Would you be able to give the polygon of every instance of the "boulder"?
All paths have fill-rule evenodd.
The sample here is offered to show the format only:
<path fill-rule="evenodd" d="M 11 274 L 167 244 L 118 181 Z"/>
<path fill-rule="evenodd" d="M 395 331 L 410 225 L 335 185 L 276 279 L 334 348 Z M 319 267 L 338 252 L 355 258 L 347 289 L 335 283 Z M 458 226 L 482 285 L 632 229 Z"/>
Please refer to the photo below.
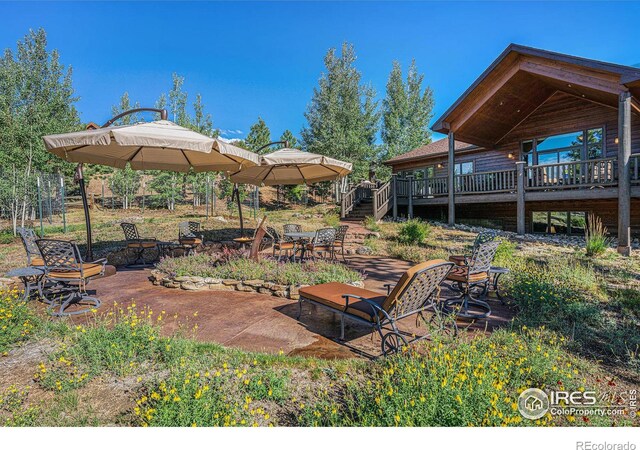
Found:
<path fill-rule="evenodd" d="M 203 282 L 207 284 L 221 284 L 221 280 L 219 279 L 208 277 L 203 279 Z"/>
<path fill-rule="evenodd" d="M 239 284 L 241 282 L 238 280 L 228 279 L 224 279 L 223 281 L 222 279 L 222 284 L 229 286 L 234 286 Z"/>
<path fill-rule="evenodd" d="M 252 286 L 248 286 L 242 283 L 235 285 L 236 290 L 243 292 L 255 292 L 255 290 Z"/>
<path fill-rule="evenodd" d="M 361 246 L 356 249 L 356 253 L 360 255 L 370 255 L 373 253 L 371 248 L 367 246 Z"/>
<path fill-rule="evenodd" d="M 253 280 L 249 280 L 243 281 L 243 285 L 248 286 L 250 286 L 256 288 L 262 287 L 264 284 L 264 280 L 255 279 Z"/>
<path fill-rule="evenodd" d="M 207 289 L 207 285 L 204 283 L 197 283 L 189 281 L 188 281 L 180 283 L 180 287 L 184 290 L 188 290 L 195 291 L 200 290 Z"/>
<path fill-rule="evenodd" d="M 235 287 L 231 285 L 217 284 L 209 284 L 208 287 L 209 290 L 222 291 L 231 291 L 235 290 Z"/>

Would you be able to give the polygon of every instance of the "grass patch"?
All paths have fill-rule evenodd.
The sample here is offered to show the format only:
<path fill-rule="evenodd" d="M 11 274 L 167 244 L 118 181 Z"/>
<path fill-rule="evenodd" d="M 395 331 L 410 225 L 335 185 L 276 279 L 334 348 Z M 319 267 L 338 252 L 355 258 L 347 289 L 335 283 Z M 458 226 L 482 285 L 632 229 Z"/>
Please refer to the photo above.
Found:
<path fill-rule="evenodd" d="M 370 231 L 377 232 L 381 231 L 381 228 L 379 224 L 375 218 L 371 216 L 366 216 L 363 223 L 365 228 L 369 230 Z"/>
<path fill-rule="evenodd" d="M 173 276 L 197 276 L 221 279 L 250 280 L 263 280 L 285 285 L 310 284 L 317 284 L 329 282 L 354 282 L 363 280 L 361 274 L 349 268 L 343 264 L 325 261 L 298 263 L 280 262 L 264 259 L 258 262 L 244 258 L 233 258 L 226 262 L 218 261 L 214 258 L 207 255 L 198 255 L 178 258 L 167 258 L 158 264 L 158 270 Z"/>
<path fill-rule="evenodd" d="M 39 318 L 29 306 L 22 299 L 22 291 L 15 290 L 10 290 L 0 291 L 0 353 L 7 351 L 10 346 L 22 341 L 27 340 L 37 329 L 41 322 Z"/>

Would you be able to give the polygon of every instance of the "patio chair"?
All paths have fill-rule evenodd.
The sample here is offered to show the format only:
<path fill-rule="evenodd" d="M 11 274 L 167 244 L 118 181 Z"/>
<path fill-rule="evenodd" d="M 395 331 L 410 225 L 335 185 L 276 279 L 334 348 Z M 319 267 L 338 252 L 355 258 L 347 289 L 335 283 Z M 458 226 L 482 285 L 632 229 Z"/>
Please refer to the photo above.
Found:
<path fill-rule="evenodd" d="M 36 243 L 38 236 L 32 228 L 18 227 L 17 231 L 20 236 L 23 245 L 25 249 L 27 260 L 27 265 L 39 267 L 44 265 L 44 262 Z"/>
<path fill-rule="evenodd" d="M 349 226 L 347 225 L 341 225 L 337 227 L 336 232 L 335 239 L 333 245 L 332 258 L 337 259 L 336 252 L 337 254 L 337 250 L 341 250 L 342 259 L 346 264 L 345 249 L 344 243 Z"/>
<path fill-rule="evenodd" d="M 478 245 L 482 243 L 491 241 L 496 239 L 497 235 L 496 231 L 486 231 L 478 234 L 474 241 L 472 253 Z M 471 257 L 466 255 L 450 255 L 448 260 L 460 266 L 464 266 L 466 261 Z"/>
<path fill-rule="evenodd" d="M 447 280 L 457 283 L 461 291 L 461 295 L 456 298 L 450 299 L 444 302 L 444 310 L 454 314 L 458 317 L 469 319 L 480 319 L 488 317 L 491 313 L 491 309 L 488 303 L 473 297 L 472 292 L 472 288 L 477 286 L 482 287 L 482 292 L 486 292 L 486 288 L 490 279 L 490 268 L 500 242 L 496 238 L 479 243 L 475 246 L 470 258 L 465 258 L 461 265 L 456 265 L 447 276 Z"/>
<path fill-rule="evenodd" d="M 127 249 L 132 250 L 135 254 L 135 258 L 134 262 L 127 265 L 126 267 L 147 267 L 151 265 L 144 259 L 144 251 L 148 249 L 154 249 L 158 250 L 158 243 L 156 237 L 145 238 L 141 238 L 136 225 L 132 223 L 124 222 L 120 224 L 124 232 L 127 246 Z"/>
<path fill-rule="evenodd" d="M 429 335 L 416 337 L 409 341 L 405 337 L 408 333 L 401 333 L 398 327 L 398 320 L 416 314 L 424 320 L 424 312 L 428 310 L 436 311 L 440 285 L 454 265 L 444 260 L 431 260 L 412 267 L 405 272 L 392 290 L 388 287 L 387 295 L 341 283 L 329 283 L 306 287 L 300 289 L 298 320 L 302 314 L 302 302 L 308 302 L 340 315 L 341 323 L 340 339 L 344 341 L 344 319 L 346 318 L 374 328 L 381 336 L 381 350 L 384 355 L 395 353 L 408 344 L 429 337 Z"/>
<path fill-rule="evenodd" d="M 44 295 L 49 306 L 49 311 L 56 316 L 64 316 L 82 314 L 94 308 L 98 308 L 101 303 L 99 299 L 89 296 L 86 290 L 87 285 L 91 279 L 104 275 L 107 260 L 103 258 L 89 263 L 83 261 L 78 248 L 74 242 L 70 241 L 47 239 L 38 239 L 36 243 L 44 260 L 45 279 L 52 284 L 45 290 Z M 69 312 L 66 310 L 72 305 L 81 305 L 86 307 Z"/>
<path fill-rule="evenodd" d="M 329 255 L 330 258 L 333 258 L 334 245 L 336 240 L 336 228 L 324 228 L 316 231 L 315 236 L 311 242 L 306 245 L 306 251 L 310 254 L 312 259 L 316 260 L 316 254 L 320 254 Z"/>
<path fill-rule="evenodd" d="M 195 249 L 204 242 L 204 237 L 202 234 L 198 234 L 201 230 L 201 225 L 199 222 L 189 221 L 180 222 L 178 226 L 179 230 L 179 238 L 178 240 L 181 246 L 187 250 L 187 255 L 195 255 Z"/>
<path fill-rule="evenodd" d="M 289 257 L 296 252 L 296 241 L 285 241 L 275 228 L 268 226 L 267 229 L 267 234 L 271 237 L 272 241 L 273 258 L 276 258 L 276 252 L 278 253 L 277 260 L 279 263 L 283 256 Z"/>

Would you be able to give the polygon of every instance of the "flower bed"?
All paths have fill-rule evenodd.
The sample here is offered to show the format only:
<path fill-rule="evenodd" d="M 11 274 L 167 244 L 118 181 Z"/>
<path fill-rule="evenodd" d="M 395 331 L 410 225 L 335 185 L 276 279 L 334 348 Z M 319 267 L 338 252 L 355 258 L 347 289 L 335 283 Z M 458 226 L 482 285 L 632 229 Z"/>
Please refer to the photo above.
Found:
<path fill-rule="evenodd" d="M 244 258 L 234 258 L 224 261 L 209 255 L 197 255 L 177 258 L 168 258 L 160 262 L 152 273 L 151 280 L 155 285 L 160 285 L 170 288 L 180 288 L 186 290 L 233 290 L 245 292 L 256 292 L 295 300 L 299 298 L 298 289 L 303 286 L 332 282 L 341 282 L 363 287 L 361 274 L 339 263 L 323 261 L 302 263 L 278 262 L 265 259 L 258 262 Z"/>

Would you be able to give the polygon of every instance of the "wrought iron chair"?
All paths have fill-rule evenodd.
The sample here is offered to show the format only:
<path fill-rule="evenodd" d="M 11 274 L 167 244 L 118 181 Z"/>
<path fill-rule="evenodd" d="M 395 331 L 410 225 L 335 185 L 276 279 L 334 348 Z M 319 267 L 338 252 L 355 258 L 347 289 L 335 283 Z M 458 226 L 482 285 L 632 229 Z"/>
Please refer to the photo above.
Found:
<path fill-rule="evenodd" d="M 287 233 L 297 233 L 302 232 L 302 226 L 298 224 L 285 224 L 283 227 L 283 241 L 286 242 L 290 242 L 296 240 L 287 236 L 286 237 Z"/>
<path fill-rule="evenodd" d="M 31 228 L 18 227 L 17 231 L 21 238 L 21 240 L 25 249 L 27 260 L 27 265 L 39 267 L 44 265 L 44 262 L 37 245 L 36 242 L 39 239 L 35 231 Z"/>
<path fill-rule="evenodd" d="M 45 300 L 50 304 L 49 311 L 56 316 L 64 316 L 82 314 L 94 308 L 98 308 L 101 303 L 99 299 L 89 296 L 86 290 L 87 285 L 91 279 L 104 275 L 107 260 L 103 258 L 89 263 L 83 261 L 77 246 L 74 242 L 68 241 L 48 239 L 40 239 L 36 241 L 44 262 L 45 278 L 52 284 L 44 292 Z M 83 308 L 69 312 L 66 310 L 72 305 L 81 305 Z"/>
<path fill-rule="evenodd" d="M 283 257 L 289 257 L 296 252 L 296 242 L 289 240 L 284 240 L 283 238 L 274 227 L 268 226 L 267 229 L 267 234 L 271 237 L 272 241 L 273 258 L 276 258 L 276 252 L 278 253 L 277 258 L 278 263 Z"/>
<path fill-rule="evenodd" d="M 345 247 L 344 243 L 349 226 L 347 225 L 341 225 L 337 227 L 336 232 L 335 239 L 333 244 L 332 257 L 333 259 L 337 259 L 336 255 L 338 250 L 342 251 L 341 252 L 342 258 L 345 263 L 346 263 L 345 251 Z"/>
<path fill-rule="evenodd" d="M 481 242 L 475 246 L 471 256 L 465 259 L 462 265 L 456 265 L 447 276 L 447 280 L 457 283 L 462 292 L 460 296 L 456 298 L 450 299 L 444 302 L 444 310 L 459 317 L 470 319 L 480 319 L 488 317 L 491 313 L 491 307 L 484 301 L 475 298 L 472 294 L 473 287 L 479 286 L 483 288 L 482 291 L 486 292 L 486 287 L 490 279 L 490 272 L 491 264 L 495 256 L 500 240 L 494 239 Z"/>
<path fill-rule="evenodd" d="M 327 309 L 340 315 L 341 323 L 340 339 L 344 341 L 344 317 L 374 328 L 381 337 L 381 350 L 384 355 L 398 352 L 402 347 L 422 339 L 428 338 L 429 334 L 407 340 L 407 333 L 401 333 L 398 327 L 398 320 L 415 314 L 426 321 L 423 312 L 430 310 L 436 312 L 440 310 L 437 304 L 441 284 L 454 264 L 443 260 L 432 260 L 417 265 L 407 270 L 392 290 L 389 287 L 387 295 L 341 283 L 329 283 L 311 286 L 300 289 L 298 320 L 302 314 L 302 302 L 308 302 Z"/>
<path fill-rule="evenodd" d="M 157 239 L 153 237 L 149 238 L 141 238 L 136 225 L 132 223 L 124 222 L 120 224 L 123 230 L 125 236 L 127 248 L 135 252 L 135 259 L 132 263 L 127 265 L 127 267 L 147 267 L 151 265 L 144 258 L 144 251 L 148 249 L 154 249 L 158 250 L 158 244 Z"/>
<path fill-rule="evenodd" d="M 496 239 L 497 235 L 496 231 L 486 231 L 478 234 L 475 239 L 472 249 L 472 253 L 479 244 L 483 243 L 488 242 Z M 458 265 L 465 265 L 465 261 L 471 257 L 467 255 L 451 255 L 448 260 Z"/>
<path fill-rule="evenodd" d="M 316 231 L 315 236 L 311 242 L 306 245 L 306 249 L 314 261 L 316 258 L 316 254 L 320 253 L 328 256 L 333 259 L 333 254 L 336 237 L 336 228 L 324 228 Z"/>
<path fill-rule="evenodd" d="M 199 222 L 189 221 L 179 222 L 179 242 L 181 246 L 188 250 L 188 255 L 195 255 L 195 249 L 204 242 L 204 237 L 201 233 L 201 225 Z"/>

